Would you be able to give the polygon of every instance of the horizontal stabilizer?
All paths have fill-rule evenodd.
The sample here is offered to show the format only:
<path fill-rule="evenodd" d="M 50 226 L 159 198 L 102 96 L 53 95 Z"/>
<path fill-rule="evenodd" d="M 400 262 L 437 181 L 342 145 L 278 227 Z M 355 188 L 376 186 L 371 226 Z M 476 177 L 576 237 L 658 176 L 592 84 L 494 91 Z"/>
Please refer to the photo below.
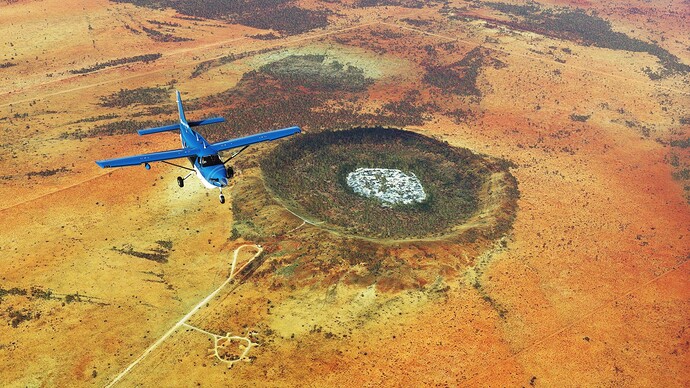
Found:
<path fill-rule="evenodd" d="M 296 126 L 287 128 L 256 134 L 240 138 L 214 143 L 210 146 L 215 150 L 220 151 L 262 142 L 275 140 L 296 134 L 301 132 L 300 128 Z"/>
<path fill-rule="evenodd" d="M 159 127 L 143 129 L 137 131 L 139 135 L 146 135 L 161 132 L 176 130 L 180 130 L 180 125 L 179 123 L 177 124 L 173 124 Z"/>
<path fill-rule="evenodd" d="M 173 124 L 159 127 L 143 129 L 137 131 L 139 135 L 145 135 L 162 132 L 176 130 L 180 130 L 180 124 Z M 191 127 L 206 125 L 224 122 L 227 121 L 221 117 L 216 117 L 202 120 L 189 122 L 188 125 Z"/>
<path fill-rule="evenodd" d="M 210 118 L 198 121 L 192 121 L 187 124 L 191 127 L 193 127 L 212 124 L 221 123 L 227 121 L 222 117 L 213 117 L 215 118 Z"/>

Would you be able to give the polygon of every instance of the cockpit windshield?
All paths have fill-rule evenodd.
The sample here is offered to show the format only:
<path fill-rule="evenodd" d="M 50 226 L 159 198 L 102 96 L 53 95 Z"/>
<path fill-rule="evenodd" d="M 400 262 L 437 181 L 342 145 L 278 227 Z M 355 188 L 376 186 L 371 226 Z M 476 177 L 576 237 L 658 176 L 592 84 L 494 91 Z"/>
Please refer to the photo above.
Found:
<path fill-rule="evenodd" d="M 200 164 L 202 167 L 206 167 L 211 166 L 222 164 L 222 162 L 218 156 L 219 155 L 208 155 L 210 156 L 205 156 L 200 158 Z"/>

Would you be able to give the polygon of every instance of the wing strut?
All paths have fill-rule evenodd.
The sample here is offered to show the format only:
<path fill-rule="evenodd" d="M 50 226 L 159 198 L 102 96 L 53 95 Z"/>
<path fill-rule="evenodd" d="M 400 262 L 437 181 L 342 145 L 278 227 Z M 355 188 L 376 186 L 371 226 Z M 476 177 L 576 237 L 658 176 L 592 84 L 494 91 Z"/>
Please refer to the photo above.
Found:
<path fill-rule="evenodd" d="M 249 147 L 249 145 L 246 145 L 238 151 L 234 153 L 226 160 L 222 163 L 224 164 L 228 163 L 231 160 L 237 156 L 243 151 Z"/>
<path fill-rule="evenodd" d="M 160 162 L 170 165 L 186 170 L 194 172 L 196 170 L 186 167 L 173 163 L 164 160 Z"/>

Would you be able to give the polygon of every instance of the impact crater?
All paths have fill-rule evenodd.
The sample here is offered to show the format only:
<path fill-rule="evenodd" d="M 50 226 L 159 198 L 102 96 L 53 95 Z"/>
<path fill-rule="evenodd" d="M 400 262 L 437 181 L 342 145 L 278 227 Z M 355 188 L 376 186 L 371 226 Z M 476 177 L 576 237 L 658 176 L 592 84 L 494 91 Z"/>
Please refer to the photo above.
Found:
<path fill-rule="evenodd" d="M 271 196 L 292 212 L 320 227 L 342 235 L 380 241 L 424 240 L 463 236 L 472 242 L 480 237 L 491 240 L 502 235 L 510 229 L 515 213 L 518 194 L 516 181 L 509 171 L 509 163 L 470 151 L 411 131 L 378 127 L 360 127 L 351 129 L 304 134 L 279 144 L 261 159 L 262 178 Z"/>

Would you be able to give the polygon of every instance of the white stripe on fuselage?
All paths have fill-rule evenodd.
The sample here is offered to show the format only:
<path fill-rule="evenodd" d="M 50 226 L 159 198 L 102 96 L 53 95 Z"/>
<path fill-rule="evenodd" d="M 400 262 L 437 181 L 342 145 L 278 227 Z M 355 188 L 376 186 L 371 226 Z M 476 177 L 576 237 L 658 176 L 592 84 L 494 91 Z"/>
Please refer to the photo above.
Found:
<path fill-rule="evenodd" d="M 207 180 L 206 179 L 197 167 L 198 166 L 194 165 L 194 169 L 196 172 L 196 174 L 199 179 L 206 188 L 211 189 L 217 188 L 219 186 L 214 185 Z"/>

